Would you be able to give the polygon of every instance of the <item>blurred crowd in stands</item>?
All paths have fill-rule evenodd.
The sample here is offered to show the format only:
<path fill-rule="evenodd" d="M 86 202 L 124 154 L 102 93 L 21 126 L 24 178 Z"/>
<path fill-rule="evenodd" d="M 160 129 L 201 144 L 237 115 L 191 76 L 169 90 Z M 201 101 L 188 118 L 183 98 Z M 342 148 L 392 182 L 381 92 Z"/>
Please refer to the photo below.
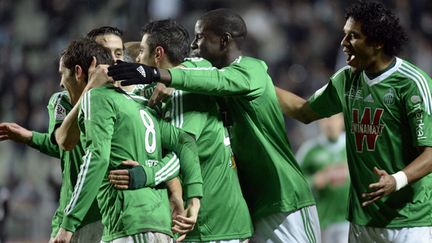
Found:
<path fill-rule="evenodd" d="M 124 41 L 140 41 L 141 36 L 140 29 L 147 21 L 168 18 L 177 20 L 186 27 L 193 39 L 193 27 L 197 18 L 207 10 L 222 7 L 231 8 L 240 13 L 247 23 L 249 35 L 245 49 L 247 54 L 265 60 L 269 66 L 269 71 L 277 86 L 293 91 L 303 97 L 307 97 L 326 83 L 330 75 L 337 69 L 345 65 L 346 57 L 341 53 L 340 46 L 344 21 L 344 10 L 352 1 L 336 0 L 144 0 L 0 0 L 0 121 L 13 121 L 31 130 L 46 131 L 48 123 L 46 107 L 50 95 L 59 90 L 58 58 L 61 51 L 71 40 L 82 37 L 92 28 L 104 25 L 116 26 L 124 31 Z M 56 206 L 60 177 L 60 168 L 57 160 L 44 155 L 28 147 L 7 141 L 0 144 L 0 243 L 5 235 L 10 241 L 45 241 L 49 238 L 50 219 Z M 409 35 L 409 42 L 401 56 L 414 63 L 430 75 L 432 74 L 432 0 L 395 0 L 383 2 L 388 6 L 394 9 Z M 317 125 L 305 126 L 291 120 L 286 120 L 289 138 L 295 151 L 305 139 L 318 135 Z"/>

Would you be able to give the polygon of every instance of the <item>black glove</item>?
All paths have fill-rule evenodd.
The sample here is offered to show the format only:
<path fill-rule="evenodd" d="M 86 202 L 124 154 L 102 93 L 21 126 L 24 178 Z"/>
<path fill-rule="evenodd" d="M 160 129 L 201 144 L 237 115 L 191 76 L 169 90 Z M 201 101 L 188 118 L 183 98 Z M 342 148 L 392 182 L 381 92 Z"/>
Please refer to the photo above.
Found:
<path fill-rule="evenodd" d="M 139 189 L 145 187 L 147 178 L 146 174 L 143 167 L 141 166 L 135 166 L 129 169 L 128 168 L 129 176 L 129 183 L 128 188 L 131 189 Z"/>
<path fill-rule="evenodd" d="M 121 85 L 125 86 L 129 85 L 138 84 L 149 84 L 156 81 L 160 80 L 160 74 L 157 68 L 137 63 L 130 63 L 119 61 L 117 61 L 117 64 L 108 67 L 108 75 L 112 77 L 115 81 L 122 80 Z"/>

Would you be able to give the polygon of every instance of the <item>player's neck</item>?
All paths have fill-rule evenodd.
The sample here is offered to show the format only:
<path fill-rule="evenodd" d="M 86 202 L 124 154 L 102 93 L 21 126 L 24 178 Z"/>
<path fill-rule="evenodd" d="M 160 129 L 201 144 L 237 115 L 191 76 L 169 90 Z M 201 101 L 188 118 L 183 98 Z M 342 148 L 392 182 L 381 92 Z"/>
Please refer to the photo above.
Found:
<path fill-rule="evenodd" d="M 227 54 L 223 60 L 221 66 L 224 67 L 231 65 L 238 57 L 242 55 L 242 54 L 241 50 L 237 49 L 231 49 Z"/>
<path fill-rule="evenodd" d="M 394 57 L 391 57 L 387 58 L 382 61 L 378 62 L 376 67 L 374 71 L 371 72 L 367 71 L 366 70 L 366 75 L 370 78 L 372 79 L 382 74 L 393 67 L 394 66 L 396 62 L 396 58 Z"/>

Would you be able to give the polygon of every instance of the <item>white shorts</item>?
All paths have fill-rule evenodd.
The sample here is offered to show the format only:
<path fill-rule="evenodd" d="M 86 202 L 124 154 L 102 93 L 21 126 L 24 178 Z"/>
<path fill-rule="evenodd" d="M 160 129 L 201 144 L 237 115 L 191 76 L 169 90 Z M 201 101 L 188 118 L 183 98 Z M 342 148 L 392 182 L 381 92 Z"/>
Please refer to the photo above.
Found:
<path fill-rule="evenodd" d="M 144 232 L 146 233 L 141 233 L 130 236 L 119 238 L 112 241 L 106 242 L 104 243 L 174 243 L 174 241 L 172 237 L 163 233 L 155 232 Z"/>
<path fill-rule="evenodd" d="M 322 231 L 322 243 L 347 243 L 348 241 L 349 230 L 350 226 L 350 222 L 346 221 L 347 222 L 335 223 L 330 225 L 324 229 Z"/>
<path fill-rule="evenodd" d="M 363 226 L 351 223 L 350 225 L 349 238 L 349 243 L 361 243 L 368 242 L 385 243 L 389 242 L 396 243 L 432 243 L 432 227 L 417 227 L 395 228 L 380 228 Z"/>
<path fill-rule="evenodd" d="M 259 220 L 255 225 L 255 232 L 251 242 L 256 243 L 270 243 L 277 242 L 284 243 L 288 242 L 305 243 L 321 243 L 321 238 L 319 222 L 316 206 L 314 205 L 299 209 L 299 210 L 289 213 L 276 213 Z"/>
<path fill-rule="evenodd" d="M 75 232 L 72 237 L 71 242 L 72 243 L 99 243 L 101 240 L 103 232 L 103 225 L 100 220 L 86 225 Z"/>

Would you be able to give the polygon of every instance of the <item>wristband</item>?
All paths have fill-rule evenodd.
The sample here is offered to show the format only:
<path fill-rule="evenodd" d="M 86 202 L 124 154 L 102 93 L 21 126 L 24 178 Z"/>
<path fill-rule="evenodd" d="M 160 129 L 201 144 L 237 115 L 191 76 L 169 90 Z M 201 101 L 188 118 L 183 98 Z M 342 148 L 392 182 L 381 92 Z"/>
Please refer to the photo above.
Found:
<path fill-rule="evenodd" d="M 396 183 L 396 190 L 394 191 L 397 191 L 404 187 L 408 184 L 408 179 L 406 175 L 403 171 L 400 171 L 396 173 L 391 175 L 395 179 Z"/>
<path fill-rule="evenodd" d="M 143 167 L 141 166 L 135 166 L 130 169 L 128 169 L 130 178 L 128 188 L 131 189 L 139 189 L 145 187 L 147 177 Z"/>

